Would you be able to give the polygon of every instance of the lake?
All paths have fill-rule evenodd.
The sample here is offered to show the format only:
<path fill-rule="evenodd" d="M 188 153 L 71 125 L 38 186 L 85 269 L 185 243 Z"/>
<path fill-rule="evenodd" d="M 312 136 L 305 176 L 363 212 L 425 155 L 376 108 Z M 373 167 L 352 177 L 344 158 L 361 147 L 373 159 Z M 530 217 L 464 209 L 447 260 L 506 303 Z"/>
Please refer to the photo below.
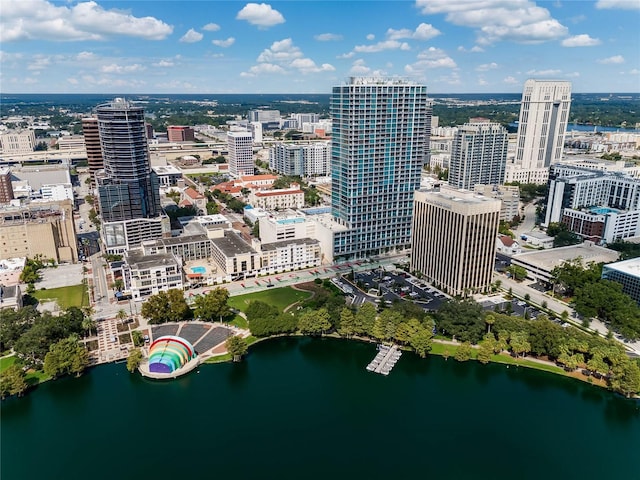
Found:
<path fill-rule="evenodd" d="M 401 478 L 494 479 L 500 477 L 524 479 L 577 478 L 637 478 L 640 471 L 640 404 L 578 381 L 524 368 L 457 362 L 436 357 L 424 360 L 405 352 L 388 378 L 364 370 L 376 352 L 374 345 L 331 339 L 286 338 L 256 344 L 242 364 L 203 365 L 185 378 L 166 382 L 151 381 L 127 372 L 124 363 L 99 366 L 78 379 L 70 378 L 44 384 L 21 399 L 8 399 L 1 404 L 1 479 L 116 479 L 189 477 L 202 478 L 397 479 Z"/>

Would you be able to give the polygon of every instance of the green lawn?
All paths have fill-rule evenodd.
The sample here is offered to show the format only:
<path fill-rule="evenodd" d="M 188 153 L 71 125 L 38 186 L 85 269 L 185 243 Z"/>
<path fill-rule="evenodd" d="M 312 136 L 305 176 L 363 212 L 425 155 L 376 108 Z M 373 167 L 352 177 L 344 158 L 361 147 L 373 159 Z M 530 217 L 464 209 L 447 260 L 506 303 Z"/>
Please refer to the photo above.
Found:
<path fill-rule="evenodd" d="M 4 372 L 4 371 L 16 362 L 17 359 L 14 355 L 6 357 L 0 358 L 0 373 Z"/>
<path fill-rule="evenodd" d="M 236 314 L 233 318 L 229 323 L 239 328 L 245 329 L 248 328 L 248 323 L 246 319 L 245 319 L 241 316 Z"/>
<path fill-rule="evenodd" d="M 81 284 L 79 285 L 69 286 L 36 291 L 31 295 L 40 301 L 45 301 L 56 300 L 60 308 L 64 310 L 65 309 L 72 306 L 79 307 L 88 306 L 89 304 L 88 293 L 85 285 Z"/>
<path fill-rule="evenodd" d="M 307 292 L 298 291 L 290 287 L 284 287 L 282 288 L 273 288 L 259 292 L 237 296 L 230 297 L 228 302 L 230 306 L 244 312 L 251 301 L 260 301 L 275 306 L 281 311 L 289 305 L 301 300 L 307 299 L 311 294 Z"/>

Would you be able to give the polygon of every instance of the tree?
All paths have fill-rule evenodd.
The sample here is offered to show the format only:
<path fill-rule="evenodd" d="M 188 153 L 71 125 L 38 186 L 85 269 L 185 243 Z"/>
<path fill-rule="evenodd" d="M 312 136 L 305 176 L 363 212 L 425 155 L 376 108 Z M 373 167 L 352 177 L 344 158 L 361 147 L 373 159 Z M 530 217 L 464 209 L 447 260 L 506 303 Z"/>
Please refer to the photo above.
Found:
<path fill-rule="evenodd" d="M 117 319 L 122 323 L 126 318 L 127 320 L 128 315 L 124 309 L 120 309 L 116 314 L 116 319 Z"/>
<path fill-rule="evenodd" d="M 119 292 L 123 290 L 124 286 L 124 282 L 121 278 L 117 279 L 111 284 L 111 288 Z"/>
<path fill-rule="evenodd" d="M 525 279 L 527 275 L 527 271 L 524 267 L 517 265 L 511 265 L 507 270 L 513 277 L 515 280 L 520 281 Z"/>
<path fill-rule="evenodd" d="M 427 328 L 421 327 L 409 337 L 409 344 L 414 350 L 421 358 L 425 358 L 427 354 L 431 351 L 432 347 L 432 340 L 433 334 L 431 330 Z"/>
<path fill-rule="evenodd" d="M 133 330 L 131 333 L 133 342 L 135 346 L 140 347 L 145 344 L 144 343 L 144 338 L 142 333 L 138 330 Z"/>
<path fill-rule="evenodd" d="M 347 308 L 343 308 L 340 314 L 340 323 L 338 329 L 339 334 L 348 338 L 355 334 L 355 317 L 352 311 Z"/>
<path fill-rule="evenodd" d="M 438 330 L 447 335 L 453 336 L 462 341 L 468 341 L 475 343 L 480 341 L 485 331 L 485 313 L 481 306 L 473 300 L 467 299 L 463 300 L 450 300 L 443 304 L 436 315 L 436 323 Z"/>
<path fill-rule="evenodd" d="M 373 326 L 377 315 L 376 309 L 370 302 L 366 302 L 357 310 L 355 317 L 355 325 L 354 330 L 356 335 L 365 335 L 369 336 L 372 335 Z"/>
<path fill-rule="evenodd" d="M 479 348 L 477 354 L 477 360 L 484 364 L 486 364 L 490 361 L 492 356 L 494 352 L 494 346 L 495 342 L 484 340 L 479 344 Z"/>
<path fill-rule="evenodd" d="M 229 354 L 233 357 L 233 361 L 236 362 L 240 361 L 242 357 L 247 353 L 248 349 L 247 343 L 245 339 L 240 336 L 231 336 L 225 341 L 225 346 Z"/>
<path fill-rule="evenodd" d="M 211 322 L 217 319 L 222 322 L 223 317 L 230 316 L 231 310 L 228 304 L 229 294 L 227 288 L 217 287 L 203 295 L 196 298 L 195 305 L 195 316 L 202 320 Z"/>
<path fill-rule="evenodd" d="M 141 313 L 148 320 L 150 324 L 156 324 L 168 322 L 176 322 L 184 320 L 190 315 L 191 311 L 184 297 L 183 291 L 179 289 L 171 289 L 166 292 L 162 291 L 157 294 L 150 296 L 142 306 Z"/>
<path fill-rule="evenodd" d="M 330 317 L 328 311 L 324 308 L 314 311 L 308 311 L 302 314 L 298 322 L 298 329 L 304 334 L 315 335 L 322 334 L 331 328 Z"/>
<path fill-rule="evenodd" d="M 490 314 L 487 314 L 485 317 L 485 323 L 486 323 L 488 328 L 488 332 L 486 333 L 491 333 L 491 327 L 495 322 L 496 319 L 494 315 Z"/>
<path fill-rule="evenodd" d="M 621 363 L 614 368 L 610 383 L 612 389 L 628 397 L 640 393 L 640 366 L 635 361 L 628 358 L 625 358 Z"/>
<path fill-rule="evenodd" d="M 129 372 L 132 373 L 138 368 L 141 362 L 142 358 L 142 353 L 140 349 L 136 348 L 131 351 L 127 359 L 127 363 L 126 367 Z"/>
<path fill-rule="evenodd" d="M 24 370 L 19 365 L 13 364 L 4 371 L 0 377 L 0 398 L 3 399 L 9 396 L 14 395 L 21 396 L 27 390 L 28 385 L 25 378 Z"/>
<path fill-rule="evenodd" d="M 85 317 L 82 321 L 82 327 L 85 332 L 90 336 L 92 331 L 97 329 L 97 324 L 93 319 L 89 317 Z"/>
<path fill-rule="evenodd" d="M 460 361 L 466 361 L 470 359 L 472 355 L 472 348 L 470 342 L 465 342 L 458 347 L 454 356 L 455 360 Z"/>
<path fill-rule="evenodd" d="M 510 336 L 510 343 L 512 351 L 517 355 L 522 354 L 524 358 L 526 353 L 531 352 L 531 346 L 528 340 L 528 334 L 525 332 L 513 332 Z"/>
<path fill-rule="evenodd" d="M 54 378 L 60 375 L 73 373 L 78 377 L 89 364 L 87 349 L 79 343 L 77 337 L 72 335 L 52 345 L 45 357 L 44 362 L 44 373 Z"/>

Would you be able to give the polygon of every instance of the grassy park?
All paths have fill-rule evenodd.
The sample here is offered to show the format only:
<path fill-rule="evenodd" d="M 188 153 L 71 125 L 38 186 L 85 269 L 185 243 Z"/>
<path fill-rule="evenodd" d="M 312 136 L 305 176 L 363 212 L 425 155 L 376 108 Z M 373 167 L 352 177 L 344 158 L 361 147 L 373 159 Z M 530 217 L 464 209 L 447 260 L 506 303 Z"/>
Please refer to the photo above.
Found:
<path fill-rule="evenodd" d="M 290 287 L 285 287 L 281 288 L 273 288 L 258 292 L 242 295 L 230 297 L 228 302 L 230 307 L 244 312 L 252 301 L 260 301 L 275 306 L 281 311 L 288 306 L 296 302 L 309 298 L 310 293 L 294 289 Z"/>
<path fill-rule="evenodd" d="M 60 308 L 63 310 L 70 307 L 81 307 L 90 305 L 86 285 L 82 284 L 35 291 L 31 295 L 39 301 L 50 301 L 55 300 Z"/>

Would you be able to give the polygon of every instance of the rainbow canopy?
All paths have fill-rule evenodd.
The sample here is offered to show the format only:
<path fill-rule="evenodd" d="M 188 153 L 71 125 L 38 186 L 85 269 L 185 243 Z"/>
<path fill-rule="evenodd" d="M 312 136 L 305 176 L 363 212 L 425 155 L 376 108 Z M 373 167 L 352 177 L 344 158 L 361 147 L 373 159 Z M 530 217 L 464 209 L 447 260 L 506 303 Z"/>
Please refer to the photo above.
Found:
<path fill-rule="evenodd" d="M 183 338 L 175 336 L 161 336 L 150 345 L 148 363 L 150 372 L 161 373 L 171 373 L 180 368 L 197 356 L 193 347 L 188 341 Z"/>

